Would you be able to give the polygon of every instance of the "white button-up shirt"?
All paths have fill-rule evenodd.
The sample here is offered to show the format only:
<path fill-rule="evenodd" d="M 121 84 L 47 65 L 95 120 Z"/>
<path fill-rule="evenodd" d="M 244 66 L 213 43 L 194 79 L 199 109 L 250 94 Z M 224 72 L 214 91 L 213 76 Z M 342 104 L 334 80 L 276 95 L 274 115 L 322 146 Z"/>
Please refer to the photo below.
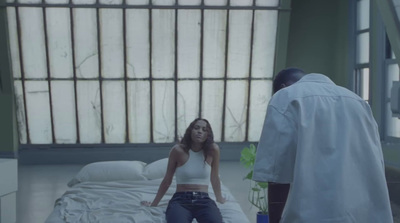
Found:
<path fill-rule="evenodd" d="M 384 165 L 378 129 L 369 106 L 365 101 L 352 92 L 336 85 L 327 77 L 321 74 L 308 74 L 296 83 L 279 91 L 271 98 L 257 150 L 253 179 L 262 182 L 290 183 L 290 189 L 286 205 L 282 214 L 281 223 L 287 223 L 370 223 L 389 223 L 393 222 L 384 170 Z"/>

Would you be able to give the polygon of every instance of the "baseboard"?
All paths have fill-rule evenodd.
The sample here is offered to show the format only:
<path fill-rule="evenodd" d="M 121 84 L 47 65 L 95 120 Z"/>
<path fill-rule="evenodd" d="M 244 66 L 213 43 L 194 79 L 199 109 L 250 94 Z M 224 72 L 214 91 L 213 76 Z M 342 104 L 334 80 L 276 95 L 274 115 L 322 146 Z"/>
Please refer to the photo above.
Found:
<path fill-rule="evenodd" d="M 18 157 L 18 153 L 16 152 L 0 152 L 0 158 L 12 158 L 14 159 Z"/>
<path fill-rule="evenodd" d="M 400 205 L 400 170 L 395 168 L 390 167 L 386 167 L 385 171 L 388 188 L 391 201 L 392 201 L 397 204 Z"/>
<path fill-rule="evenodd" d="M 93 162 L 115 160 L 140 160 L 148 163 L 163 158 L 168 157 L 169 152 L 173 145 L 174 144 L 137 144 L 95 145 L 47 145 L 23 146 L 19 151 L 18 158 L 19 164 L 26 165 L 42 165 L 65 164 L 85 164 Z M 225 143 L 218 143 L 221 152 L 220 161 L 238 161 L 239 163 L 241 150 L 251 142 L 231 143 L 223 142 Z"/>

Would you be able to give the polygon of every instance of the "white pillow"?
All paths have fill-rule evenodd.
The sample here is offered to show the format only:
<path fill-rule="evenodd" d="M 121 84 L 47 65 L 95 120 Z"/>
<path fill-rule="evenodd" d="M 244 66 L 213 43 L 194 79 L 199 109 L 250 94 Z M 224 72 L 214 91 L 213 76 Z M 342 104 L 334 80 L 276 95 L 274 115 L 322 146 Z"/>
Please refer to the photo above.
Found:
<path fill-rule="evenodd" d="M 147 180 L 143 175 L 143 169 L 146 163 L 139 161 L 105 161 L 99 162 L 91 163 L 83 167 L 77 174 L 74 178 L 69 181 L 68 186 L 70 187 L 78 183 L 90 181 L 95 182 L 115 181 L 124 180 Z"/>
<path fill-rule="evenodd" d="M 168 158 L 164 158 L 153 162 L 149 164 L 144 167 L 143 174 L 146 178 L 150 180 L 155 179 L 163 178 L 165 176 L 167 168 L 168 160 Z"/>

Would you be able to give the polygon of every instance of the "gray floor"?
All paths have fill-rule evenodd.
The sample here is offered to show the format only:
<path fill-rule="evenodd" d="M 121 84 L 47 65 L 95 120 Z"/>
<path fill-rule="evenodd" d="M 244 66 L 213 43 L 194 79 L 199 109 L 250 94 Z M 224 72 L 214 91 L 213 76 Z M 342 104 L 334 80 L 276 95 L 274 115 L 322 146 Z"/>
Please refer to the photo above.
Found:
<path fill-rule="evenodd" d="M 17 223 L 43 223 L 53 208 L 54 201 L 62 195 L 67 189 L 67 182 L 78 172 L 82 165 L 30 165 L 28 166 L 19 166 L 19 189 L 17 195 Z M 239 203 L 251 222 L 255 223 L 257 209 L 251 207 L 247 200 L 248 182 L 241 179 L 248 172 L 237 162 L 221 162 L 220 173 L 222 182 L 228 187 Z M 400 223 L 400 205 L 393 205 L 393 213 L 395 217 L 395 223 Z"/>

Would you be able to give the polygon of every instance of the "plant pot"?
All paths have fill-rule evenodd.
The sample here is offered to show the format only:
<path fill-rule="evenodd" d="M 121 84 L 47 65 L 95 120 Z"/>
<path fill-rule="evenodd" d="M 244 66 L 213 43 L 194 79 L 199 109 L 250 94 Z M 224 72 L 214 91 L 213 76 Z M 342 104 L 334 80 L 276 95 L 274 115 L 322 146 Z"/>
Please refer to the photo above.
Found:
<path fill-rule="evenodd" d="M 269 223 L 269 218 L 268 214 L 263 214 L 260 212 L 258 212 L 257 215 L 257 223 Z"/>

